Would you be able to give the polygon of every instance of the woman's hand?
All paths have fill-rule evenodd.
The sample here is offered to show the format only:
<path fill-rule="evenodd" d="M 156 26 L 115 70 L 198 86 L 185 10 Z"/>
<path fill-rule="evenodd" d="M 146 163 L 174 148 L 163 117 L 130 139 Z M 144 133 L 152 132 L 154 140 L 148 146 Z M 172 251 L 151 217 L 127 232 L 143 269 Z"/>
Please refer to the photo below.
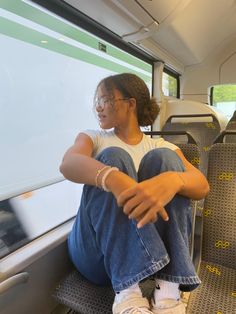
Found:
<path fill-rule="evenodd" d="M 118 199 L 119 195 L 126 190 L 130 189 L 132 187 L 136 186 L 138 183 L 133 179 L 126 174 L 120 171 L 112 171 L 107 177 L 105 182 L 106 186 L 113 194 L 118 201 Z"/>
<path fill-rule="evenodd" d="M 138 222 L 138 228 L 142 227 L 146 224 L 150 222 L 155 222 L 159 214 L 166 222 L 169 218 L 165 209 L 165 207 L 181 189 L 183 186 L 183 182 L 179 176 L 177 172 L 164 172 L 152 178 L 136 184 L 120 193 L 117 197 L 117 201 L 119 206 L 123 206 L 123 210 L 126 215 L 131 219 L 136 219 Z"/>

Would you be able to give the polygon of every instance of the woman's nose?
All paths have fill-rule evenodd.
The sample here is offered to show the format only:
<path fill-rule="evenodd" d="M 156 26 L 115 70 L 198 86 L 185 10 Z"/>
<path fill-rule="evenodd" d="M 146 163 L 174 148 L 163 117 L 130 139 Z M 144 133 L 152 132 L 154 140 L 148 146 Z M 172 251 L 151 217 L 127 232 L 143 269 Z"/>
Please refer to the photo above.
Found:
<path fill-rule="evenodd" d="M 99 112 L 103 111 L 104 107 L 99 104 L 97 105 L 96 106 L 96 111 Z"/>

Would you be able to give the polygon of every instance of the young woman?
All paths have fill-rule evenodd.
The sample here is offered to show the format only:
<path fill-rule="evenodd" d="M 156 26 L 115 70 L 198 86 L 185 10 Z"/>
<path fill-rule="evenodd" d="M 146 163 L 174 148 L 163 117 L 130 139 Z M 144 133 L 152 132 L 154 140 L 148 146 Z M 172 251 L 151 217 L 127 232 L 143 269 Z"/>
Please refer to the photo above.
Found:
<path fill-rule="evenodd" d="M 94 103 L 101 129 L 97 131 L 87 130 L 78 135 L 73 146 L 65 154 L 60 169 L 64 177 L 74 182 L 85 184 L 79 209 L 73 228 L 69 236 L 68 243 L 70 255 L 74 264 L 83 275 L 96 284 L 103 285 L 111 282 L 116 295 L 113 306 L 113 314 L 150 313 L 162 314 L 185 313 L 185 308 L 180 300 L 180 291 L 190 291 L 198 286 L 200 282 L 189 255 L 188 241 L 191 230 L 192 213 L 188 199 L 203 199 L 210 189 L 204 175 L 187 161 L 178 147 L 161 139 L 152 139 L 141 133 L 140 126 L 151 125 L 155 120 L 159 111 L 156 101 L 150 98 L 149 90 L 144 82 L 134 74 L 124 73 L 105 78 L 99 83 L 95 94 Z M 151 306 L 142 295 L 138 283 L 151 275 L 155 276 L 157 289 L 155 290 Z"/>

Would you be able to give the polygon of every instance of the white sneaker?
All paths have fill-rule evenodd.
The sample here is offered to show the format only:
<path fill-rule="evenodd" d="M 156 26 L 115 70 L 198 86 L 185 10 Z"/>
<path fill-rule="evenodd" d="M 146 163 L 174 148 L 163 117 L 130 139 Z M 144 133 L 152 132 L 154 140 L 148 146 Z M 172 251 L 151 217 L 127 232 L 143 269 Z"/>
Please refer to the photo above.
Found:
<path fill-rule="evenodd" d="M 153 301 L 152 304 L 152 313 L 155 314 L 186 314 L 186 305 L 181 302 L 182 301 L 178 301 L 171 299 L 164 299 L 166 300 L 158 301 L 156 305 Z"/>
<path fill-rule="evenodd" d="M 125 300 L 120 303 L 114 303 L 112 308 L 113 314 L 152 314 L 154 313 L 150 310 L 150 306 L 149 303 L 147 299 L 136 295 L 137 294 L 131 294 L 128 299 Z"/>

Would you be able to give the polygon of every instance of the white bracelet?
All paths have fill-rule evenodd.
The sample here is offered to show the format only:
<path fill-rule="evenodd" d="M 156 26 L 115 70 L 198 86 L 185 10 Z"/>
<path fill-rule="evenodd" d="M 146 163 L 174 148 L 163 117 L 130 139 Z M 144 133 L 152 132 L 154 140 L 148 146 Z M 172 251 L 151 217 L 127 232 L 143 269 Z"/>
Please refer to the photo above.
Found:
<path fill-rule="evenodd" d="M 111 192 L 110 191 L 106 186 L 105 181 L 107 177 L 110 173 L 111 172 L 114 170 L 114 171 L 118 171 L 120 170 L 116 167 L 112 167 L 108 169 L 107 169 L 103 176 L 101 180 L 101 185 L 103 190 L 107 192 Z"/>
<path fill-rule="evenodd" d="M 98 187 L 99 187 L 98 180 L 99 175 L 100 177 L 101 171 L 102 173 L 105 169 L 110 168 L 112 167 L 110 166 L 105 165 L 105 166 L 99 169 L 96 174 L 95 179 L 95 186 Z"/>

